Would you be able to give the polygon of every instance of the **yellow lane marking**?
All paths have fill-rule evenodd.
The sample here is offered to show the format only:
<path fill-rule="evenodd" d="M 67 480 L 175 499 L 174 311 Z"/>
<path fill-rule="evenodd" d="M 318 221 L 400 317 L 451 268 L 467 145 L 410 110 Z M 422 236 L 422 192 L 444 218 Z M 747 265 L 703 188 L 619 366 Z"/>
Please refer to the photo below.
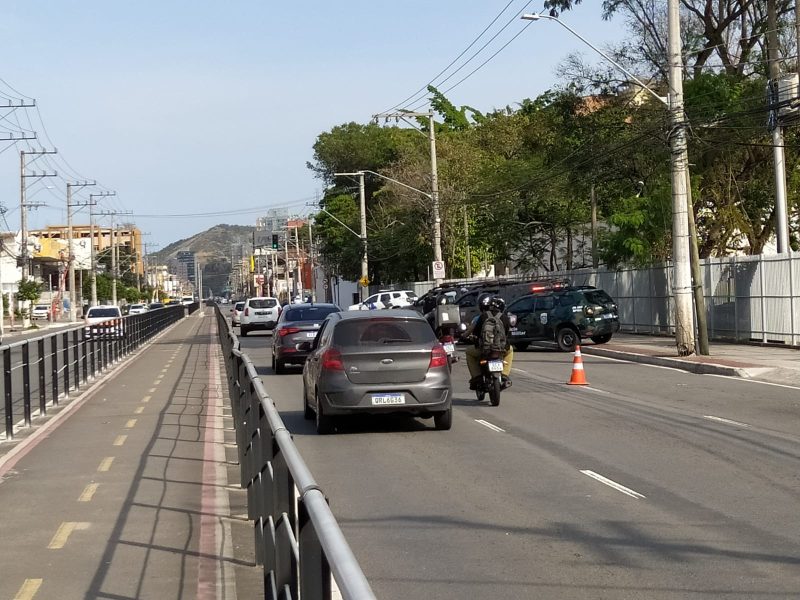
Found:
<path fill-rule="evenodd" d="M 119 435 L 115 440 L 113 443 L 114 446 L 122 446 L 125 442 L 127 438 L 127 435 Z"/>
<path fill-rule="evenodd" d="M 161 370 L 161 373 L 164 374 L 166 373 L 168 369 L 166 368 L 165 368 Z"/>
<path fill-rule="evenodd" d="M 134 412 L 136 414 L 140 414 L 144 411 L 144 407 L 142 406 L 138 407 L 137 407 Z"/>
<path fill-rule="evenodd" d="M 48 549 L 60 549 L 64 547 L 69 537 L 73 531 L 88 529 L 90 523 L 82 522 L 63 522 L 59 527 L 56 533 L 48 545 Z"/>
<path fill-rule="evenodd" d="M 79 502 L 88 502 L 92 500 L 93 496 L 96 492 L 99 485 L 98 483 L 92 483 L 88 484 L 78 499 Z"/>
<path fill-rule="evenodd" d="M 143 396 L 142 401 L 144 403 L 146 403 L 150 401 L 151 397 L 152 396 L 148 395 L 144 397 Z"/>
<path fill-rule="evenodd" d="M 101 462 L 97 470 L 100 472 L 107 472 L 109 471 L 114 460 L 114 457 L 105 457 Z"/>
<path fill-rule="evenodd" d="M 152 388 L 148 390 L 148 393 L 152 394 L 152 393 L 156 392 L 156 388 Z"/>
<path fill-rule="evenodd" d="M 32 600 L 42 584 L 43 580 L 41 579 L 25 579 L 25 580 L 13 600 Z"/>
<path fill-rule="evenodd" d="M 128 420 L 125 426 L 125 428 L 129 429 L 134 428 L 137 422 L 137 419 L 132 419 Z"/>

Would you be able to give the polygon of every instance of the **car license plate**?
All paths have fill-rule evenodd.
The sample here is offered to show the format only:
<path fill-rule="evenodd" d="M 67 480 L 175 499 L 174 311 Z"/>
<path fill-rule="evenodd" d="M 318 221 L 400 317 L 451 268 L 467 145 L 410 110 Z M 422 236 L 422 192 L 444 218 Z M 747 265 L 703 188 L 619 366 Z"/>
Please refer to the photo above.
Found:
<path fill-rule="evenodd" d="M 606 313 L 602 315 L 603 320 L 604 319 L 611 319 L 615 318 L 615 315 L 611 313 Z"/>
<path fill-rule="evenodd" d="M 270 313 L 267 311 L 256 311 L 255 314 L 259 316 L 262 316 L 267 315 Z"/>
<path fill-rule="evenodd" d="M 488 362 L 488 367 L 490 372 L 501 372 L 503 369 L 503 360 L 492 360 Z"/>
<path fill-rule="evenodd" d="M 449 354 L 450 354 L 454 353 L 455 349 L 455 347 L 454 343 L 448 342 L 443 345 L 445 351 Z"/>
<path fill-rule="evenodd" d="M 314 338 L 317 336 L 317 332 L 307 332 L 306 335 L 307 338 Z"/>
<path fill-rule="evenodd" d="M 405 404 L 405 398 L 404 394 L 400 393 L 391 393 L 393 394 L 372 395 L 372 405 L 398 405 Z"/>

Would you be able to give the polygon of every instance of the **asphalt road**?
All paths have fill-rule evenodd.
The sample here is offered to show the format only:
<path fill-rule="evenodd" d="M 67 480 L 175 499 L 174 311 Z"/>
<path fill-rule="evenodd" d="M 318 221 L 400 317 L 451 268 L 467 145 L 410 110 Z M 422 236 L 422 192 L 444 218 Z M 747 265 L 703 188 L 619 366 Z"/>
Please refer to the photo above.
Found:
<path fill-rule="evenodd" d="M 305 459 L 330 501 L 331 507 L 377 596 L 382 599 L 543 598 L 571 599 L 626 598 L 796 598 L 800 586 L 800 395 L 797 389 L 584 356 L 589 387 L 567 386 L 573 356 L 542 348 L 516 354 L 513 388 L 504 392 L 499 408 L 477 402 L 467 387 L 467 370 L 462 361 L 453 371 L 456 388 L 453 429 L 447 433 L 433 430 L 432 421 L 407 418 L 361 418 L 343 423 L 337 435 L 319 437 L 302 415 L 300 370 L 280 377 L 269 369 L 269 334 L 255 333 L 239 341 L 252 358 Z"/>

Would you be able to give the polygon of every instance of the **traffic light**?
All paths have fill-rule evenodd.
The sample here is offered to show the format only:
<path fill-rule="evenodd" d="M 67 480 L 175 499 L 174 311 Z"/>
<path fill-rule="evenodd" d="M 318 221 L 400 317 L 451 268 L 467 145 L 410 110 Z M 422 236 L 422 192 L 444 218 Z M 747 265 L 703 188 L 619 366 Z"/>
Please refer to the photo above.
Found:
<path fill-rule="evenodd" d="M 272 249 L 276 250 L 279 249 L 278 235 L 276 234 L 272 234 Z"/>

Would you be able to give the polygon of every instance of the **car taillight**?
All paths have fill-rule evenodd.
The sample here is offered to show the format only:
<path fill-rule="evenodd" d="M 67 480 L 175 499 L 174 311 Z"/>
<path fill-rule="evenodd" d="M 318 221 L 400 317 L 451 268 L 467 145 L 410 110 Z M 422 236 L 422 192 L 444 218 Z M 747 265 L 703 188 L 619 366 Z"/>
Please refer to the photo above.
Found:
<path fill-rule="evenodd" d="M 341 357 L 341 353 L 335 349 L 328 349 L 323 354 L 321 358 L 321 365 L 323 370 L 344 371 L 344 366 Z"/>
<path fill-rule="evenodd" d="M 283 337 L 290 334 L 297 333 L 301 330 L 300 329 L 296 327 L 284 327 L 279 330 L 279 334 L 282 338 Z"/>
<path fill-rule="evenodd" d="M 433 368 L 437 368 L 446 367 L 448 364 L 448 356 L 446 352 L 443 347 L 439 344 L 435 345 L 431 352 L 431 356 L 429 365 L 429 369 Z"/>
<path fill-rule="evenodd" d="M 249 307 L 248 307 L 244 309 L 244 316 L 249 316 Z"/>

